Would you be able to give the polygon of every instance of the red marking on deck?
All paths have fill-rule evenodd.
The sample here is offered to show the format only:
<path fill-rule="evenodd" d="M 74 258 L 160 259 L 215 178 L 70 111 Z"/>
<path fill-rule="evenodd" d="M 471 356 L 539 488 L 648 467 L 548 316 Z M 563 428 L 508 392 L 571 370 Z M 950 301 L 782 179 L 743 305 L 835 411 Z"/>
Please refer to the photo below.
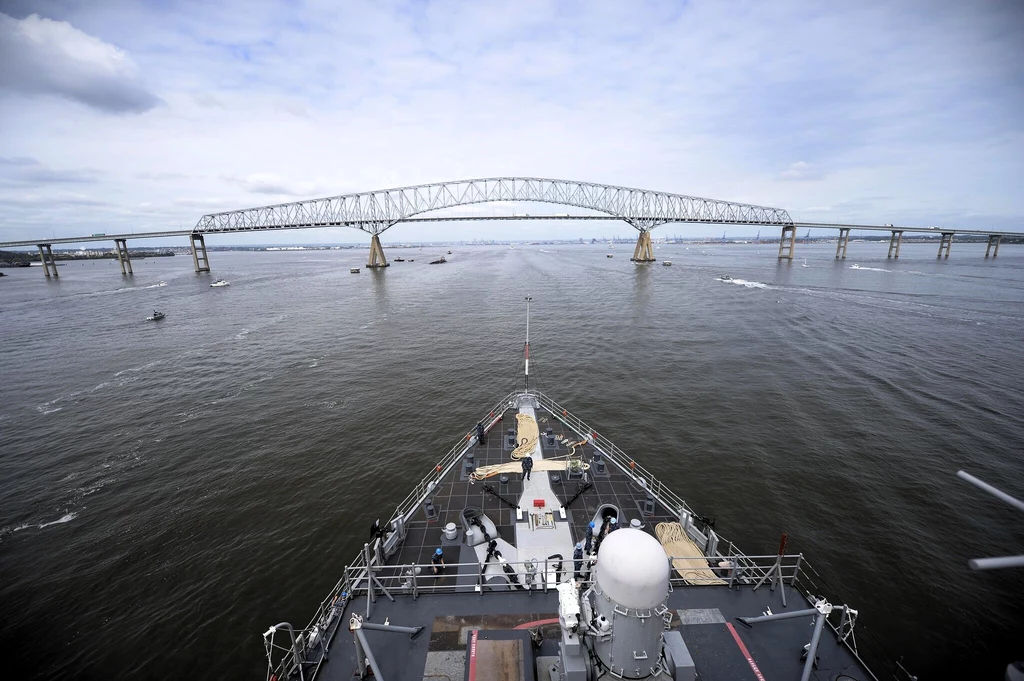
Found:
<path fill-rule="evenodd" d="M 546 619 L 533 621 L 520 624 L 514 627 L 515 630 L 523 630 L 550 624 L 558 623 L 560 619 L 556 618 Z"/>
<path fill-rule="evenodd" d="M 733 638 L 759 681 L 765 681 L 765 678 L 759 669 L 756 663 L 748 651 L 732 624 L 727 622 L 726 625 Z"/>
<path fill-rule="evenodd" d="M 471 634 L 471 638 L 469 660 L 469 666 L 468 681 L 475 681 L 477 647 L 478 635 L 478 630 L 473 630 Z"/>
<path fill-rule="evenodd" d="M 543 499 L 534 499 L 533 502 L 534 507 L 541 508 L 545 507 L 545 500 Z"/>

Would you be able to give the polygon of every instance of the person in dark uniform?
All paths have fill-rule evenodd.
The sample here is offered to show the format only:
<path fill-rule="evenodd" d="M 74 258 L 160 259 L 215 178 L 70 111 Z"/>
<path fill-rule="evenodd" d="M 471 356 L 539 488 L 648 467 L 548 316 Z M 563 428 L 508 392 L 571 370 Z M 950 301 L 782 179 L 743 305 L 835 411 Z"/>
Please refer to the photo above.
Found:
<path fill-rule="evenodd" d="M 575 578 L 578 582 L 582 582 L 583 552 L 583 545 L 581 542 L 577 542 L 573 553 L 574 565 L 574 574 Z"/>
<path fill-rule="evenodd" d="M 619 528 L 616 516 L 610 519 L 608 530 L 607 533 L 609 534 Z"/>
<path fill-rule="evenodd" d="M 442 574 L 445 566 L 442 549 L 441 548 L 437 548 L 431 559 L 433 573 L 436 575 Z"/>
<path fill-rule="evenodd" d="M 522 460 L 522 466 L 523 476 L 524 480 L 529 480 L 530 476 L 533 466 L 533 460 L 531 456 L 527 455 Z"/>
<path fill-rule="evenodd" d="M 595 523 L 591 520 L 586 531 L 585 544 L 585 552 L 589 554 L 592 550 L 594 537 L 595 527 Z"/>

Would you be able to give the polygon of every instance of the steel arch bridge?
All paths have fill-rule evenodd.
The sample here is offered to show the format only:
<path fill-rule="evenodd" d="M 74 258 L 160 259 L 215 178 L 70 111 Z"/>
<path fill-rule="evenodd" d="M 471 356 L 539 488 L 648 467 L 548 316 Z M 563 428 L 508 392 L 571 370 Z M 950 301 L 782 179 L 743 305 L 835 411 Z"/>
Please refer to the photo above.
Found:
<path fill-rule="evenodd" d="M 624 220 L 640 232 L 634 260 L 653 260 L 649 231 L 659 225 L 674 222 L 788 226 L 793 224 L 787 210 L 648 190 L 583 182 L 538 178 L 504 177 L 455 181 L 359 193 L 204 215 L 193 230 L 194 235 L 231 232 L 340 226 L 358 228 L 372 235 L 369 266 L 386 266 L 378 235 L 395 224 L 420 214 L 460 206 L 493 202 L 529 202 L 558 204 L 596 211 Z"/>

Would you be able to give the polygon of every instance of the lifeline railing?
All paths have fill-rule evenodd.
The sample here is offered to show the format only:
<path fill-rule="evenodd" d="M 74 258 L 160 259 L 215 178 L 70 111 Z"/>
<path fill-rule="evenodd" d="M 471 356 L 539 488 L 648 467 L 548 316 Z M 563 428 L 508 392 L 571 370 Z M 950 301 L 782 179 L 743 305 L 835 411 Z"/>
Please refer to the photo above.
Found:
<path fill-rule="evenodd" d="M 795 588 L 812 603 L 817 597 L 830 594 L 819 586 L 823 581 L 800 554 L 746 556 L 709 527 L 704 534 L 690 519 L 698 517 L 684 500 L 617 446 L 559 404 L 536 390 L 519 390 L 509 394 L 494 405 L 482 422 L 488 432 L 499 422 L 507 409 L 518 407 L 522 400 L 530 400 L 589 442 L 608 461 L 653 495 L 656 500 L 679 517 L 688 534 L 704 548 L 707 554 L 691 558 L 710 562 L 709 568 L 723 579 L 729 587 L 755 584 L 773 587 L 776 580 Z M 375 599 L 391 589 L 410 589 L 415 598 L 421 593 L 441 594 L 468 591 L 487 592 L 482 577 L 475 582 L 449 585 L 419 585 L 423 573 L 430 575 L 431 565 L 389 565 L 380 561 L 379 538 L 372 545 L 366 544 L 322 603 L 307 627 L 298 633 L 299 644 L 287 650 L 278 664 L 268 663 L 268 677 L 286 678 L 285 672 L 311 664 L 315 667 L 310 678 L 314 678 L 325 657 L 311 663 L 306 657 L 319 646 L 321 651 L 328 649 L 341 619 L 333 617 L 355 596 L 367 595 L 367 613 Z M 460 439 L 398 505 L 389 523 L 392 530 L 407 523 L 476 442 L 476 435 L 471 431 Z M 855 640 L 842 621 L 839 625 L 827 621 L 837 638 L 862 664 L 875 681 L 877 677 L 860 657 Z M 890 668 L 895 658 L 876 641 L 873 647 L 879 662 L 889 661 Z M 896 660 L 894 678 L 913 678 Z M 692 586 L 676 575 L 669 579 L 671 588 Z M 470 567 L 480 573 L 479 563 L 450 565 L 446 568 Z M 563 573 L 573 574 L 571 559 L 564 559 Z M 421 575 L 405 574 L 418 567 Z M 816 581 L 808 578 L 807 571 L 818 577 Z M 727 542 L 728 550 L 723 552 L 718 549 Z M 464 578 L 471 574 L 459 572 L 457 577 Z M 547 575 L 549 567 L 545 561 L 543 574 Z M 536 588 L 548 589 L 546 581 Z M 296 666 L 296 656 L 304 662 Z M 382 589 L 378 592 L 374 587 L 374 582 Z M 723 561 L 728 567 L 718 567 Z"/>

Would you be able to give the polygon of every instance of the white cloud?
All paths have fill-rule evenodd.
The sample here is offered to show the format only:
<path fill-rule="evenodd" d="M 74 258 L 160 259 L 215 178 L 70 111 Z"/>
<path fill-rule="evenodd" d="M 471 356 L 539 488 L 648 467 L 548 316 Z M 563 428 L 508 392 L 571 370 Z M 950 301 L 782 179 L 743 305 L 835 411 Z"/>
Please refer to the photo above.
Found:
<path fill-rule="evenodd" d="M 824 174 L 819 170 L 804 161 L 799 161 L 790 164 L 787 168 L 778 175 L 778 179 L 785 181 L 793 181 L 820 180 L 824 178 Z"/>
<path fill-rule="evenodd" d="M 53 221 L 65 235 L 134 226 L 136 231 L 194 225 L 203 213 L 309 197 L 473 177 L 523 175 L 604 182 L 787 208 L 796 219 L 819 217 L 807 205 L 826 209 L 831 219 L 932 224 L 955 212 L 962 227 L 1024 221 L 1024 197 L 1017 186 L 1024 172 L 1024 85 L 1020 80 L 1022 14 L 1013 4 L 843 2 L 823 9 L 790 2 L 588 4 L 585 10 L 562 3 L 452 3 L 225 2 L 158 6 L 113 1 L 64 7 L 51 17 L 3 21 L 45 25 L 53 37 L 46 43 L 57 64 L 78 63 L 142 93 L 158 92 L 165 103 L 139 116 L 109 116 L 106 111 L 135 111 L 132 97 L 114 99 L 122 107 L 73 107 L 21 84 L 0 99 L 0 152 L 6 159 L 37 159 L 40 167 L 68 173 L 87 168 L 93 181 L 73 186 L 102 204 Z M 530 223 L 527 227 L 483 222 L 456 227 L 423 223 L 414 233 L 437 239 L 469 228 L 482 235 L 625 233 L 626 227 L 603 223 Z M 29 237 L 34 224 L 46 224 L 48 206 L 42 202 L 14 207 L 0 222 L 0 240 Z M 33 196 L 59 198 L 62 185 L 28 177 L 32 167 L 7 165 L 0 176 L 18 178 L 19 187 L 0 185 L 0 202 L 30 190 Z M 150 205 L 145 215 L 107 207 Z M 305 232 L 284 232 L 281 241 L 304 239 Z M 70 57 L 62 45 L 89 43 Z M 679 226 L 674 233 L 702 233 L 703 228 Z M 339 241 L 363 236 L 338 230 Z"/>
<path fill-rule="evenodd" d="M 161 100 L 142 86 L 136 65 L 123 51 L 62 21 L 55 21 L 32 14 L 20 21 L 0 12 L 0 89 L 21 93 L 59 95 L 101 110 L 115 113 L 140 112 L 154 108 Z"/>

